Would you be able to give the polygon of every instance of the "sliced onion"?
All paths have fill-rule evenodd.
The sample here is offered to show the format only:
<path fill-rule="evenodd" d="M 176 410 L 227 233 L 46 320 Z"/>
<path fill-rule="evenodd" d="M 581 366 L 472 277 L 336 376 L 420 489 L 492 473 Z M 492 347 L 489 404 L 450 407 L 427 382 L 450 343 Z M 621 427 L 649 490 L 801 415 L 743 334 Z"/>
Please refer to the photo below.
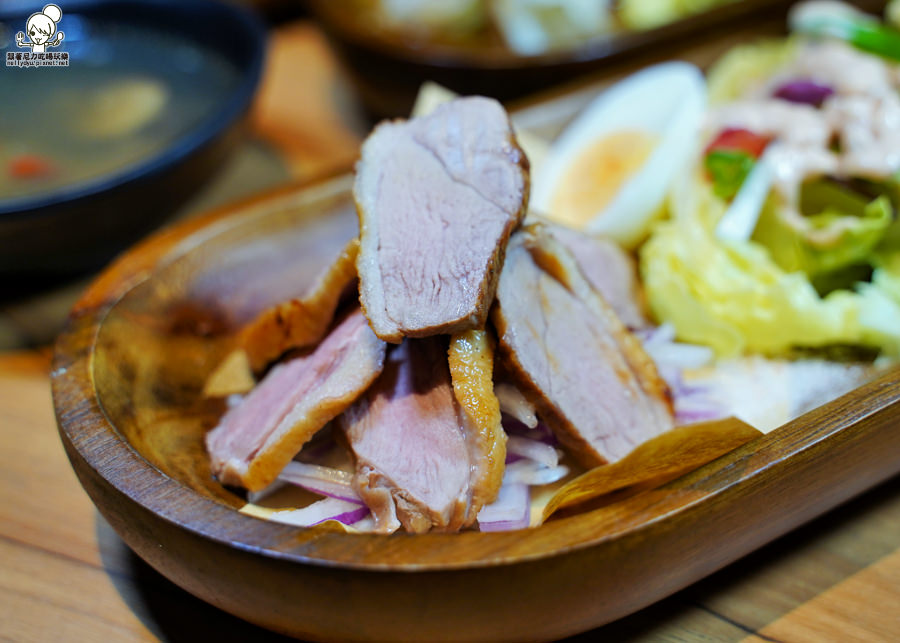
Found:
<path fill-rule="evenodd" d="M 369 511 L 367 507 L 357 502 L 350 502 L 337 498 L 325 498 L 300 509 L 279 511 L 272 512 L 269 520 L 299 526 L 313 526 L 328 520 L 336 520 L 344 524 L 350 525 L 363 519 Z"/>
<path fill-rule="evenodd" d="M 716 238 L 728 242 L 743 243 L 749 241 L 753 233 L 775 177 L 775 171 L 772 160 L 773 156 L 779 154 L 779 143 L 773 142 L 768 145 L 763 153 L 754 164 L 731 203 L 716 225 L 715 232 Z"/>
<path fill-rule="evenodd" d="M 670 323 L 665 323 L 650 331 L 646 331 L 638 335 L 642 342 L 645 350 L 655 362 L 659 368 L 670 366 L 680 369 L 698 368 L 711 362 L 714 357 L 713 349 L 705 346 L 675 342 L 675 328 Z"/>
<path fill-rule="evenodd" d="M 676 342 L 674 327 L 667 323 L 659 327 L 634 333 L 641 340 L 646 351 L 655 363 L 661 377 L 665 380 L 672 392 L 675 410 L 675 421 L 676 425 L 719 419 L 727 415 L 722 406 L 713 399 L 711 387 L 700 384 L 686 384 L 683 378 L 683 370 L 701 368 L 714 360 L 714 353 L 709 347 Z"/>
<path fill-rule="evenodd" d="M 540 422 L 533 428 L 528 427 L 509 415 L 502 415 L 502 425 L 507 435 L 519 435 L 534 440 L 538 440 L 552 446 L 557 444 L 556 438 L 552 431 L 544 423 Z"/>
<path fill-rule="evenodd" d="M 342 470 L 318 465 L 292 461 L 284 468 L 277 480 L 297 485 L 317 494 L 358 503 L 362 502 L 352 485 L 353 474 Z"/>
<path fill-rule="evenodd" d="M 811 105 L 815 107 L 820 107 L 828 97 L 834 94 L 834 89 L 829 86 L 810 79 L 797 79 L 787 82 L 778 87 L 775 91 L 773 95 L 778 98 L 795 103 Z"/>
<path fill-rule="evenodd" d="M 360 520 L 351 524 L 350 526 L 357 531 L 362 532 L 371 532 L 375 530 L 375 520 L 373 515 L 369 512 Z"/>
<path fill-rule="evenodd" d="M 680 411 L 676 412 L 675 425 L 680 426 L 723 419 L 724 414 L 717 410 L 708 409 L 704 410 Z"/>
<path fill-rule="evenodd" d="M 643 328 L 635 330 L 634 333 L 642 342 L 645 346 L 649 345 L 672 342 L 674 341 L 676 335 L 674 326 L 667 322 L 659 326 Z"/>
<path fill-rule="evenodd" d="M 559 455 L 554 447 L 544 442 L 520 436 L 509 436 L 507 443 L 507 454 L 512 454 L 538 462 L 548 468 L 557 467 L 559 460 Z"/>
<path fill-rule="evenodd" d="M 709 396 L 713 395 L 714 390 L 711 384 L 703 381 L 686 383 L 679 375 L 674 391 L 676 396 L 690 397 L 693 396 Z"/>
<path fill-rule="evenodd" d="M 676 397 L 675 404 L 675 419 L 677 425 L 720 419 L 727 415 L 725 408 L 720 404 L 711 399 L 705 394 L 699 394 L 687 395 L 680 397 Z"/>
<path fill-rule="evenodd" d="M 714 356 L 713 350 L 706 346 L 674 342 L 670 343 L 654 346 L 647 352 L 655 362 L 670 365 L 676 365 L 683 369 L 699 368 L 711 362 Z"/>
<path fill-rule="evenodd" d="M 525 528 L 530 525 L 530 492 L 527 484 L 517 483 L 508 483 L 505 479 L 495 502 L 482 508 L 479 512 L 477 520 L 481 531 L 502 531 Z"/>
<path fill-rule="evenodd" d="M 519 389 L 512 385 L 504 382 L 495 385 L 494 391 L 500 405 L 501 412 L 511 416 L 529 428 L 535 428 L 538 423 L 534 407 L 524 396 Z"/>
<path fill-rule="evenodd" d="M 550 484 L 559 480 L 568 474 L 568 467 L 562 465 L 547 467 L 533 460 L 523 459 L 512 463 L 507 464 L 503 479 L 505 484 L 510 483 L 521 483 L 529 485 L 541 485 Z"/>

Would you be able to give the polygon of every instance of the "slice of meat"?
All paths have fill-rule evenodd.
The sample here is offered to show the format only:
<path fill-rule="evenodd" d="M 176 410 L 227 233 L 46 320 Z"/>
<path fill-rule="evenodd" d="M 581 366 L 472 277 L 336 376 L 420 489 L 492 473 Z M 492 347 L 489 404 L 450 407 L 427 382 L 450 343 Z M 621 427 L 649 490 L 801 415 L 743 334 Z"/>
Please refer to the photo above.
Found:
<path fill-rule="evenodd" d="M 643 297 L 640 288 L 634 259 L 614 241 L 597 236 L 591 235 L 556 224 L 545 224 L 547 233 L 560 243 L 572 254 L 585 278 L 603 297 L 624 324 L 630 328 L 645 328 L 648 324 L 643 307 Z"/>
<path fill-rule="evenodd" d="M 485 330 L 471 330 L 451 337 L 448 353 L 451 381 L 455 397 L 463 411 L 470 460 L 474 466 L 469 514 L 474 517 L 482 507 L 496 500 L 505 468 L 507 437 L 502 427 L 499 398 L 494 394 L 493 377 L 494 352 L 490 337 Z"/>
<path fill-rule="evenodd" d="M 206 444 L 214 473 L 222 483 L 238 486 L 254 491 L 267 486 L 315 433 L 357 399 L 377 377 L 384 367 L 385 343 L 375 337 L 361 312 L 357 309 L 345 317 L 312 352 L 277 365 L 241 402 L 226 413 L 217 427 L 206 435 Z"/>
<path fill-rule="evenodd" d="M 541 417 L 554 431 L 559 439 L 583 465 L 590 467 L 619 460 L 639 444 L 673 427 L 672 410 L 667 388 L 637 340 L 627 331 L 609 307 L 580 274 L 573 259 L 538 226 L 531 226 L 513 236 L 508 248 L 506 264 L 500 278 L 492 319 L 499 333 L 499 350 L 507 369 L 517 380 L 519 387 L 535 401 Z"/>
<path fill-rule="evenodd" d="M 454 396 L 447 359 L 446 343 L 441 337 L 417 340 L 406 340 L 389 354 L 383 374 L 367 394 L 341 416 L 340 421 L 356 459 L 355 488 L 374 514 L 376 531 L 389 534 L 402 526 L 409 532 L 422 533 L 430 530 L 453 531 L 474 521 L 478 511 L 471 511 L 473 474 L 476 465 L 472 461 L 465 420 Z"/>
<path fill-rule="evenodd" d="M 238 341 L 239 346 L 246 354 L 253 371 L 258 373 L 287 350 L 311 346 L 321 340 L 331 323 L 338 305 L 344 293 L 356 280 L 356 269 L 355 264 L 359 247 L 358 239 L 353 238 L 340 252 L 336 259 L 324 269 L 308 292 L 301 298 L 295 298 L 272 307 L 262 312 L 241 330 Z"/>
<path fill-rule="evenodd" d="M 670 415 L 675 415 L 671 392 L 666 383 L 659 373 L 654 361 L 644 349 L 639 339 L 625 328 L 613 310 L 601 295 L 584 276 L 575 257 L 550 234 L 544 226 L 531 226 L 523 236 L 524 243 L 538 265 L 568 289 L 571 293 L 592 310 L 595 316 L 602 320 L 609 333 L 613 335 L 632 371 L 638 379 L 643 390 L 665 403 Z"/>
<path fill-rule="evenodd" d="M 422 337 L 483 327 L 494 294 L 506 242 L 523 217 L 528 201 L 528 161 L 515 139 L 507 114 L 497 101 L 481 97 L 470 97 L 446 103 L 427 116 L 407 121 L 386 122 L 379 125 L 364 143 L 353 189 L 360 221 L 361 243 L 357 265 L 360 278 L 360 301 L 375 333 L 387 341 L 398 343 L 403 337 Z"/>

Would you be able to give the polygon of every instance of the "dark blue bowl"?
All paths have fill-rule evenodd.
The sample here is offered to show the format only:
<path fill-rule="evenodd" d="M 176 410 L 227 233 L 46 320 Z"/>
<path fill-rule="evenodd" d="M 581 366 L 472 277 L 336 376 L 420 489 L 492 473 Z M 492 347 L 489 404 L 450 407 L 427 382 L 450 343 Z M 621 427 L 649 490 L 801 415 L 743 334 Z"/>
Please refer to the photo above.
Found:
<path fill-rule="evenodd" d="M 209 111 L 189 129 L 164 148 L 135 163 L 92 179 L 27 197 L 0 200 L 0 274 L 42 277 L 68 274 L 100 267 L 116 253 L 157 226 L 219 169 L 231 149 L 241 140 L 244 116 L 258 86 L 265 53 L 266 33 L 259 19 L 251 12 L 234 4 L 204 0 L 58 0 L 63 16 L 58 28 L 67 34 L 60 48 L 47 51 L 70 51 L 69 69 L 0 69 L 0 73 L 67 73 L 81 59 L 110 44 L 102 36 L 113 25 L 179 36 L 231 65 L 238 71 Z M 28 51 L 16 48 L 15 33 L 23 30 L 30 14 L 41 11 L 46 2 L 11 0 L 0 5 L 0 21 L 7 31 L 7 49 L 0 49 L 0 65 L 4 65 L 8 51 Z M 137 64 L 141 52 L 130 50 Z"/>

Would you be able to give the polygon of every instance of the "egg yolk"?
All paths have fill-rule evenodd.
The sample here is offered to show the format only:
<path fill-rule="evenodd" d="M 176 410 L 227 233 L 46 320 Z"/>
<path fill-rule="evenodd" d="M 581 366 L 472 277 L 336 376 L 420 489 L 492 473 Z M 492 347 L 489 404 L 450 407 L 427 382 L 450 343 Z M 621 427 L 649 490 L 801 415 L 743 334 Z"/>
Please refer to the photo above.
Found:
<path fill-rule="evenodd" d="M 583 149 L 567 170 L 554 195 L 551 212 L 554 219 L 572 227 L 581 228 L 610 203 L 623 185 L 643 164 L 655 146 L 656 136 L 640 130 L 624 130 L 602 137 Z"/>

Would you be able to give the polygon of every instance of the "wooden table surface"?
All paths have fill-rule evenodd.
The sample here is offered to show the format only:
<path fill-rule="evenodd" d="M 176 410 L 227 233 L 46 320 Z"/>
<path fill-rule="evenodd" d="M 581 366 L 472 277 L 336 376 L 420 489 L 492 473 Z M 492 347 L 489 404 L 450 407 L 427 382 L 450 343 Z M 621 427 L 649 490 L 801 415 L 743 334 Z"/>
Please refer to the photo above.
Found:
<path fill-rule="evenodd" d="M 160 576 L 129 550 L 97 512 L 80 487 L 64 455 L 53 416 L 48 379 L 50 347 L 0 352 L 0 561 L 0 639 L 18 641 L 147 641 L 160 640 L 273 641 L 282 639 L 251 626 L 199 601 Z M 900 478 L 895 478 L 712 576 L 647 609 L 583 637 L 598 635 L 613 641 L 898 641 L 900 632 Z M 290 177 L 305 178 L 348 164 L 353 158 L 367 126 L 319 31 L 304 21 L 280 27 L 273 34 L 265 80 L 252 116 L 254 135 L 212 186 L 194 201 L 192 211 Z M 0 331 L 23 333 L 38 327 L 52 330 L 81 285 L 75 283 L 50 296 L 37 296 L 0 306 Z M 695 45 L 678 55 L 705 64 L 733 42 L 753 34 L 738 31 Z"/>

